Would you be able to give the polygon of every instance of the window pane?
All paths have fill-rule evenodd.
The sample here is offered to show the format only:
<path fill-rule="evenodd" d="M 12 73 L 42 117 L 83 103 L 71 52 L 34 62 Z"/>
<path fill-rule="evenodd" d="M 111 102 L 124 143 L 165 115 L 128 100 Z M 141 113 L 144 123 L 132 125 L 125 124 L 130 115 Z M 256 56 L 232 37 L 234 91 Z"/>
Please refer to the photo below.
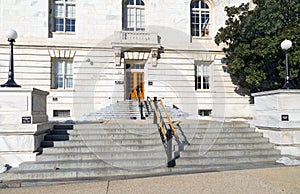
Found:
<path fill-rule="evenodd" d="M 72 74 L 73 73 L 72 62 L 66 62 L 65 65 L 65 74 Z"/>
<path fill-rule="evenodd" d="M 55 88 L 63 88 L 63 75 L 56 75 L 55 84 Z"/>
<path fill-rule="evenodd" d="M 137 9 L 136 12 L 137 12 L 136 15 L 136 26 L 137 30 L 145 29 L 144 28 L 144 22 L 145 24 L 144 19 L 145 19 L 144 16 L 144 9 Z"/>
<path fill-rule="evenodd" d="M 209 89 L 209 76 L 204 76 L 203 79 L 203 89 Z"/>
<path fill-rule="evenodd" d="M 192 12 L 191 17 L 191 28 L 192 36 L 199 36 L 199 30 L 200 32 L 199 25 L 199 12 Z"/>
<path fill-rule="evenodd" d="M 64 5 L 62 4 L 55 4 L 55 17 L 64 17 Z"/>
<path fill-rule="evenodd" d="M 125 5 L 134 5 L 134 0 L 127 0 L 125 3 Z"/>
<path fill-rule="evenodd" d="M 202 77 L 201 76 L 197 76 L 197 81 L 196 86 L 197 84 L 197 89 L 202 89 L 201 79 Z"/>
<path fill-rule="evenodd" d="M 199 8 L 199 1 L 193 1 L 191 4 L 191 8 Z"/>
<path fill-rule="evenodd" d="M 210 66 L 208 65 L 203 65 L 203 75 L 205 76 L 209 76 L 210 74 Z"/>
<path fill-rule="evenodd" d="M 197 75 L 199 76 L 203 75 L 202 70 L 202 65 L 197 65 Z"/>
<path fill-rule="evenodd" d="M 131 28 L 134 29 L 134 9 L 130 8 L 128 8 L 127 11 L 127 20 L 126 27 L 127 29 Z"/>
<path fill-rule="evenodd" d="M 55 19 L 54 22 L 54 31 L 64 31 L 64 19 Z"/>
<path fill-rule="evenodd" d="M 75 18 L 76 11 L 75 6 L 76 5 L 66 5 L 66 17 L 69 18 Z"/>
<path fill-rule="evenodd" d="M 55 64 L 55 74 L 62 74 L 62 66 L 63 62 L 60 61 L 56 61 Z"/>
<path fill-rule="evenodd" d="M 73 88 L 73 75 L 66 75 L 65 80 L 65 87 L 68 88 Z"/>
<path fill-rule="evenodd" d="M 66 19 L 66 31 L 69 32 L 75 32 L 75 19 Z"/>
<path fill-rule="evenodd" d="M 141 0 L 136 0 L 136 5 L 145 5 L 143 1 Z"/>
<path fill-rule="evenodd" d="M 205 9 L 209 9 L 208 4 L 206 3 L 202 0 L 201 3 L 201 8 Z"/>

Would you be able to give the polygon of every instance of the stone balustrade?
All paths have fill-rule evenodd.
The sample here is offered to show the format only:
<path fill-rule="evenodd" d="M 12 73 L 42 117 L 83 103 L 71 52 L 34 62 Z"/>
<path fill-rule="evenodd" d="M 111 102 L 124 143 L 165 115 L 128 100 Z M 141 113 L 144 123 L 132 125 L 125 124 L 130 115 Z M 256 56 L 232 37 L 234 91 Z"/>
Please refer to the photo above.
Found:
<path fill-rule="evenodd" d="M 142 46 L 143 47 L 149 47 L 149 46 L 153 47 L 157 47 L 161 44 L 160 43 L 159 37 L 157 33 L 152 33 L 141 31 L 142 32 L 134 31 L 118 31 L 116 32 L 115 33 L 114 41 L 113 45 L 123 46 L 124 44 L 126 45 L 130 45 L 134 46 L 137 45 L 137 44 Z"/>

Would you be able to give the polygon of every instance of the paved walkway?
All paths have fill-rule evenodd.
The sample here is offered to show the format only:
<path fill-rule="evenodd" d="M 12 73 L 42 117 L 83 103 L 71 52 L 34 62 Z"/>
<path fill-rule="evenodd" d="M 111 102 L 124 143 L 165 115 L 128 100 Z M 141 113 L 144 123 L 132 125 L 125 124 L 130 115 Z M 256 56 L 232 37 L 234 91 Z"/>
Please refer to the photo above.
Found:
<path fill-rule="evenodd" d="M 127 194 L 166 193 L 173 193 L 171 194 L 181 193 L 185 194 L 192 193 L 203 193 L 207 194 L 212 193 L 232 193 L 237 194 L 241 193 L 258 194 L 268 194 L 287 193 L 300 194 L 300 166 L 295 167 L 286 167 L 262 169 L 246 170 L 221 172 L 207 173 L 186 175 L 168 176 L 149 178 L 114 181 L 94 182 L 88 182 L 73 184 L 66 184 L 50 186 L 30 187 L 4 189 L 0 189 L 0 194 L 45 194 L 49 193 L 53 194 L 57 194 L 61 193 L 66 194 L 72 193 L 73 194 L 94 194 L 113 194 L 118 193 Z"/>

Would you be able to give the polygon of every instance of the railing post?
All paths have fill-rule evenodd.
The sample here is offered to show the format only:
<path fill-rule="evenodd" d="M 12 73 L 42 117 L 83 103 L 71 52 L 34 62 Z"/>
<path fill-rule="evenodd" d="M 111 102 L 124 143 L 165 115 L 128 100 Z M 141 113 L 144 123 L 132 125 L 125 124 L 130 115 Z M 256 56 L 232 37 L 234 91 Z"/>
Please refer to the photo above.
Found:
<path fill-rule="evenodd" d="M 154 104 L 156 111 L 157 109 L 158 106 L 157 105 L 157 97 L 154 97 Z M 157 124 L 157 117 L 155 113 L 154 116 L 153 123 L 156 124 Z"/>
<path fill-rule="evenodd" d="M 141 120 L 144 120 L 145 118 L 143 114 L 143 101 L 140 101 L 139 105 L 140 107 L 140 112 Z"/>
<path fill-rule="evenodd" d="M 173 135 L 172 134 L 172 130 L 168 129 L 167 132 L 167 152 L 166 150 L 167 154 L 167 167 L 174 167 L 175 165 L 175 160 L 173 159 L 172 152 L 172 139 Z"/>

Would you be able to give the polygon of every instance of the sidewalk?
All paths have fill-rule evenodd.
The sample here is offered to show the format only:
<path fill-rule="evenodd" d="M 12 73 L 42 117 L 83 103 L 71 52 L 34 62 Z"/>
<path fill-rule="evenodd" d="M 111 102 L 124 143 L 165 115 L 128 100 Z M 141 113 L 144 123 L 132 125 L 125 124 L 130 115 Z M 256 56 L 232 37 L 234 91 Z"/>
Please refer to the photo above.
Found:
<path fill-rule="evenodd" d="M 282 193 L 287 193 L 300 194 L 300 166 L 295 167 L 286 167 L 262 169 L 232 171 L 207 173 L 186 175 L 168 176 L 149 178 L 124 180 L 114 181 L 94 182 L 93 181 L 73 184 L 66 184 L 49 186 L 13 188 L 7 189 L 0 189 L 0 194 L 37 194 L 46 193 L 56 194 L 61 193 L 66 194 L 70 193 L 75 194 L 82 194 L 86 193 L 91 194 L 109 194 L 120 193 L 124 194 L 153 193 L 173 193 L 171 194 L 180 193 L 203 193 L 207 194 L 212 193 L 247 193 L 251 194 L 256 193 L 262 194 L 267 193 L 273 194 Z"/>

